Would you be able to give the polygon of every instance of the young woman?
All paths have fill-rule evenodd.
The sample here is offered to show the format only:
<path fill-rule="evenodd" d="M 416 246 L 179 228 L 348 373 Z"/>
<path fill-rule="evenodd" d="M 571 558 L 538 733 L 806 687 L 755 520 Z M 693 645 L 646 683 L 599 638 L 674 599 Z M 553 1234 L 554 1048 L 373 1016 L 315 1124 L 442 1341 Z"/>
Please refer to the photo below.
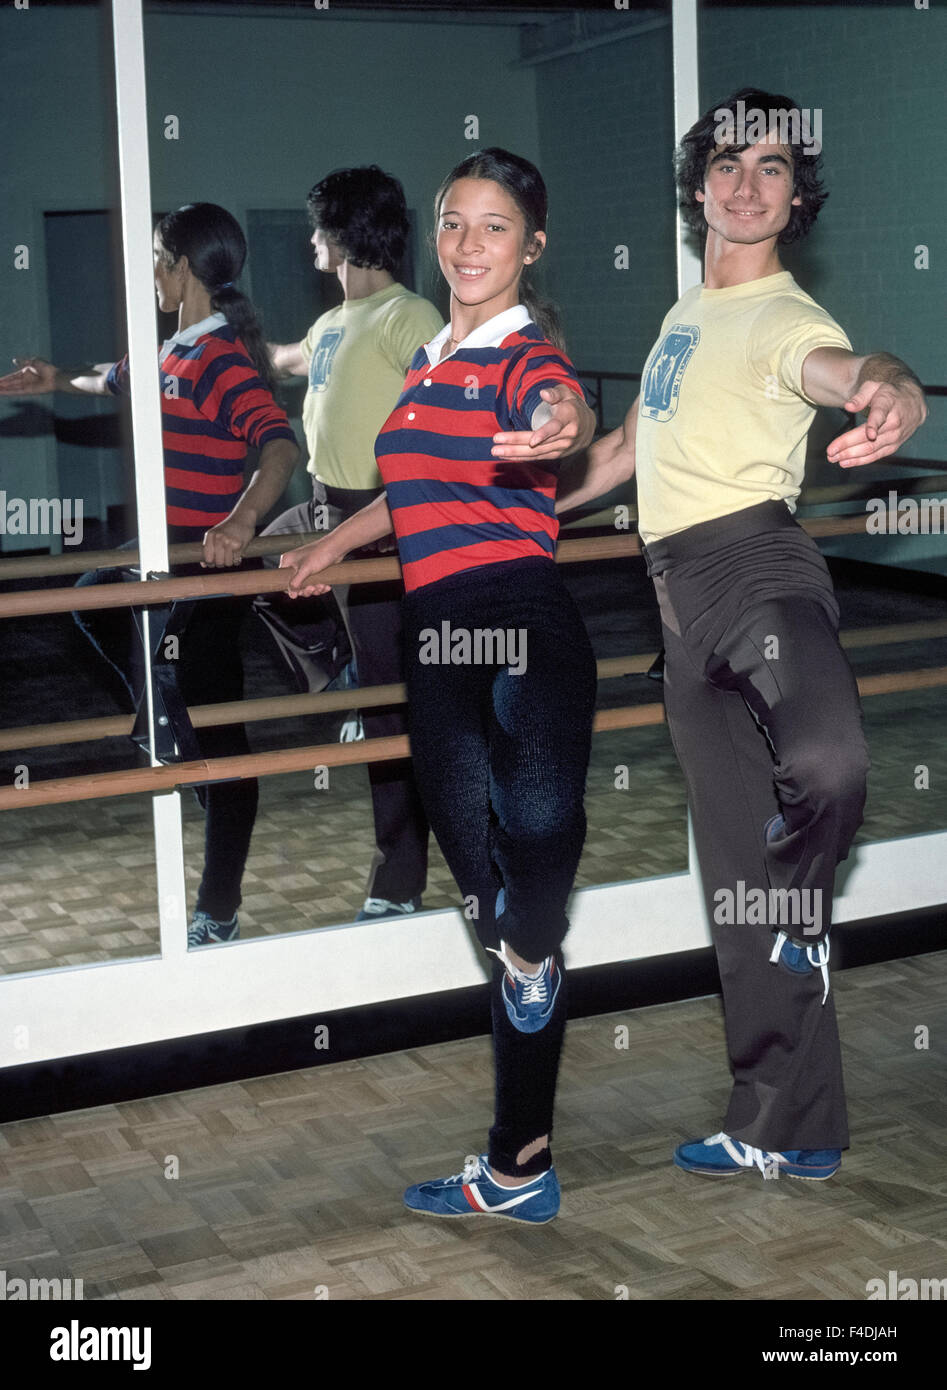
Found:
<path fill-rule="evenodd" d="M 413 1210 L 449 1217 L 482 1213 L 532 1222 L 550 1221 L 558 1212 L 559 1192 L 549 1147 L 558 1063 L 566 1017 L 566 995 L 561 946 L 568 927 L 566 909 L 586 831 L 583 803 L 596 684 L 595 663 L 586 630 L 555 565 L 557 459 L 589 442 L 594 426 L 572 366 L 555 342 L 555 324 L 530 299 L 521 279 L 545 249 L 546 191 L 539 173 L 527 160 L 492 148 L 467 157 L 447 178 L 435 198 L 438 262 L 450 288 L 450 324 L 416 354 L 399 399 L 376 441 L 376 458 L 387 492 L 324 539 L 282 558 L 293 571 L 290 593 L 325 592 L 308 577 L 394 526 L 404 578 L 404 663 L 415 775 L 431 825 L 486 949 L 496 957 L 491 989 L 496 1070 L 496 1114 L 487 1154 L 468 1161 L 463 1174 L 409 1188 L 404 1201 Z M 535 429 L 530 445 L 511 444 L 509 432 Z"/>
<path fill-rule="evenodd" d="M 211 203 L 186 205 L 162 218 L 154 234 L 154 275 L 159 309 L 178 313 L 178 329 L 160 350 L 160 374 L 168 533 L 169 543 L 203 542 L 203 566 L 176 566 L 175 575 L 199 574 L 201 567 L 238 565 L 259 520 L 280 498 L 300 452 L 285 413 L 272 398 L 272 368 L 253 305 L 235 285 L 246 259 L 246 242 L 238 222 L 224 209 Z M 257 805 L 257 781 L 245 780 L 202 786 L 198 794 L 206 813 L 204 869 L 188 939 L 192 947 L 233 939 L 238 935 L 237 906 Z M 244 681 L 237 637 L 250 600 L 224 599 L 197 600 L 189 616 L 178 605 L 172 619 L 179 633 L 178 688 L 187 706 L 241 699 Z M 88 373 L 70 374 L 39 358 L 15 359 L 20 370 L 0 380 L 0 393 L 33 394 L 56 390 L 99 395 L 129 393 L 128 356 L 116 364 L 102 364 Z M 140 695 L 140 659 L 128 610 L 95 610 L 75 614 L 79 626 L 120 675 L 134 708 Z M 209 758 L 250 752 L 243 724 L 195 730 L 199 756 Z M 128 572 L 112 568 L 83 575 L 78 584 L 120 581 Z M 249 485 L 243 486 L 247 445 L 260 450 L 258 466 Z"/>

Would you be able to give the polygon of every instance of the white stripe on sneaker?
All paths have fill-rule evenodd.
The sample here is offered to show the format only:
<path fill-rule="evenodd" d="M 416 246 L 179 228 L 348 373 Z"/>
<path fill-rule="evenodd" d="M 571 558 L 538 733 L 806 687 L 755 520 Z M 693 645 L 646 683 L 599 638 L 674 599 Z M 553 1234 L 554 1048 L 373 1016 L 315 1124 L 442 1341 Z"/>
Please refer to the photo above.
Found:
<path fill-rule="evenodd" d="M 539 1193 L 540 1189 L 536 1188 L 530 1191 L 520 1193 L 505 1202 L 497 1203 L 489 1203 L 485 1200 L 476 1184 L 469 1184 L 469 1190 L 481 1210 L 488 1213 L 500 1211 L 516 1207 Z"/>

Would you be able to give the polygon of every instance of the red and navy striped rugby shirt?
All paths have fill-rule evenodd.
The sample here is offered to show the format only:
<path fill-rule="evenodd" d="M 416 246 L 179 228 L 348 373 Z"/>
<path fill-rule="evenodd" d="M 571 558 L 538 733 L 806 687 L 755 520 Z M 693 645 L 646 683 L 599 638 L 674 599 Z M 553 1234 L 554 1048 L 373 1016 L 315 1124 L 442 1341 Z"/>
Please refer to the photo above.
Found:
<path fill-rule="evenodd" d="M 287 418 L 259 376 L 240 338 L 219 312 L 166 341 L 160 358 L 162 433 L 168 526 L 193 531 L 195 540 L 229 515 L 244 489 L 244 470 L 248 444 L 258 449 L 273 438 L 297 440 Z M 113 394 L 129 394 L 128 355 L 109 372 L 106 385 Z"/>
<path fill-rule="evenodd" d="M 585 399 L 572 365 L 562 352 L 549 343 L 521 305 L 475 330 L 447 359 L 435 361 L 448 327 L 414 356 L 400 398 L 376 440 L 375 450 L 398 543 L 406 592 L 464 571 L 522 557 L 554 558 L 559 525 L 554 512 L 558 460 L 511 462 L 491 456 L 493 434 L 531 429 L 533 412 L 542 403 L 540 389 L 564 383 Z M 500 338 L 489 339 L 493 324 L 501 330 Z"/>

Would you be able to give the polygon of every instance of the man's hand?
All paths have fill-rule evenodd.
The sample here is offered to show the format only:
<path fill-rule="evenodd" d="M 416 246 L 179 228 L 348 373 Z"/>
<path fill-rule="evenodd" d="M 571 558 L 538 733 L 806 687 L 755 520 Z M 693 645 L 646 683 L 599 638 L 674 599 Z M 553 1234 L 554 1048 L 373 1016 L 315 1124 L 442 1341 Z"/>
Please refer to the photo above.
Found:
<path fill-rule="evenodd" d="M 332 543 L 332 535 L 280 555 L 279 568 L 294 571 L 286 590 L 290 598 L 307 597 L 329 593 L 332 586 L 325 583 L 305 583 L 309 577 L 339 562 L 341 558 Z"/>
<path fill-rule="evenodd" d="M 912 381 L 904 381 L 897 385 L 868 379 L 863 382 L 844 408 L 852 414 L 868 409 L 866 422 L 834 439 L 827 449 L 827 459 L 845 468 L 870 464 L 895 453 L 926 420 L 928 412 L 922 389 Z"/>
<path fill-rule="evenodd" d="M 533 432 L 499 433 L 493 436 L 492 456 L 507 460 L 556 460 L 568 454 L 579 452 L 588 446 L 593 436 L 596 422 L 594 413 L 574 391 L 563 384 L 541 390 L 541 398 L 550 408 L 550 417 Z"/>
<path fill-rule="evenodd" d="M 245 549 L 256 533 L 254 525 L 231 516 L 206 532 L 203 541 L 204 558 L 201 562 L 202 567 L 231 567 L 240 564 Z"/>
<path fill-rule="evenodd" d="M 867 421 L 833 440 L 827 451 L 828 460 L 843 467 L 863 466 L 894 454 L 925 420 L 928 413 L 921 384 L 914 372 L 901 360 L 884 351 L 860 357 L 846 349 L 818 347 L 807 355 L 802 366 L 802 386 L 808 398 L 816 404 L 843 408 L 852 414 L 868 409 Z"/>
<path fill-rule="evenodd" d="M 51 392 L 57 389 L 58 368 L 44 359 L 33 357 L 11 359 L 18 370 L 0 378 L 0 395 L 31 395 Z"/>

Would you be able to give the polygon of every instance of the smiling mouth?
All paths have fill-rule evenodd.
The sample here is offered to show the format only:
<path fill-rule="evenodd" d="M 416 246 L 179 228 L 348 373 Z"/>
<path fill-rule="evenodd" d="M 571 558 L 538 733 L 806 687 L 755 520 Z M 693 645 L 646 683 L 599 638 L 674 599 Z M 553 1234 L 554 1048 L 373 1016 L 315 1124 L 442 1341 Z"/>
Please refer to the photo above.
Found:
<path fill-rule="evenodd" d="M 463 278 L 472 279 L 479 278 L 487 273 L 488 267 L 477 267 L 457 266 L 455 269 L 457 274 Z"/>
<path fill-rule="evenodd" d="M 733 215 L 744 218 L 754 217 L 762 215 L 762 210 L 754 211 L 745 211 L 733 209 L 727 209 L 727 211 Z"/>

